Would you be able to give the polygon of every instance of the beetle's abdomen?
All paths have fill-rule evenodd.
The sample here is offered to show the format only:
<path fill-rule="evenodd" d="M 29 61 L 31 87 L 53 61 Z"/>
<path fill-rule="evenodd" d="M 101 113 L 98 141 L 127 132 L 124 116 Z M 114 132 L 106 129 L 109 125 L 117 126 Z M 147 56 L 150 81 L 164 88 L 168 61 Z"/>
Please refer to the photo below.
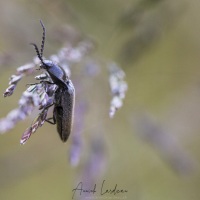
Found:
<path fill-rule="evenodd" d="M 57 125 L 57 130 L 59 134 L 62 141 L 65 142 L 66 142 L 68 138 L 72 131 L 73 121 L 74 112 L 75 96 L 75 90 L 71 81 L 67 83 L 67 88 L 58 88 L 57 92 L 56 93 L 59 102 L 56 103 L 58 103 L 55 107 L 55 114 Z"/>

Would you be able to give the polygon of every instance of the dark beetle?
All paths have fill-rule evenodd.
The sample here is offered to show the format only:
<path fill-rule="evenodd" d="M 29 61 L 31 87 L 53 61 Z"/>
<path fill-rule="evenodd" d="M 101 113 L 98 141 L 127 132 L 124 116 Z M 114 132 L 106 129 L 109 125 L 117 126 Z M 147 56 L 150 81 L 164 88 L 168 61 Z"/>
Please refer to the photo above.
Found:
<path fill-rule="evenodd" d="M 49 84 L 56 84 L 58 87 L 55 92 L 55 102 L 51 105 L 47 107 L 54 105 L 53 117 L 51 119 L 54 121 L 50 121 L 50 119 L 46 119 L 46 121 L 52 124 L 56 124 L 57 122 L 57 130 L 59 134 L 62 141 L 66 142 L 72 130 L 73 116 L 74 107 L 75 91 L 72 81 L 69 78 L 64 70 L 58 64 L 53 62 L 49 60 L 43 60 L 42 55 L 43 57 L 43 53 L 45 38 L 45 28 L 42 22 L 41 20 L 40 23 L 41 23 L 43 30 L 43 34 L 41 47 L 41 51 L 39 52 L 37 45 L 33 43 L 31 43 L 35 48 L 37 55 L 41 62 L 40 67 L 41 68 L 46 70 L 51 78 L 53 82 L 53 83 L 47 81 L 43 81 Z"/>

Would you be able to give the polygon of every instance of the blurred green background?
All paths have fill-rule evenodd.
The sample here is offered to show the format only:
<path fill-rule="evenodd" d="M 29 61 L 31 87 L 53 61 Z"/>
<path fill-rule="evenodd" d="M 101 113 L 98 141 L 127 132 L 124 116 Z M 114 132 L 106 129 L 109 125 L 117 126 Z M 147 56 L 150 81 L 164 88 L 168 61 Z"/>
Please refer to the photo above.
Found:
<path fill-rule="evenodd" d="M 70 38 L 89 38 L 96 44 L 91 57 L 99 63 L 102 68 L 98 78 L 91 78 L 85 75 L 81 76 L 80 84 L 85 84 L 84 100 L 88 101 L 89 107 L 84 118 L 82 158 L 78 167 L 70 166 L 68 157 L 71 141 L 71 137 L 66 144 L 62 144 L 56 132 L 56 127 L 46 124 L 34 134 L 26 144 L 22 146 L 18 142 L 22 134 L 37 114 L 35 113 L 25 121 L 19 123 L 14 129 L 0 137 L 0 199 L 4 200 L 19 199 L 72 199 L 72 189 L 84 178 L 89 180 L 94 172 L 87 171 L 87 161 L 93 152 L 92 142 L 94 137 L 98 138 L 97 141 L 103 141 L 102 169 L 101 177 L 97 166 L 96 173 L 96 182 L 99 186 L 106 179 L 107 190 L 117 184 L 119 188 L 129 190 L 125 195 L 108 195 L 104 198 L 163 200 L 175 199 L 179 200 L 200 200 L 200 174 L 199 169 L 200 153 L 200 55 L 200 2 L 195 0 L 188 1 L 156 0 L 121 0 L 64 0 L 50 1 L 1 0 L 0 5 L 0 83 L 0 90 L 2 94 L 7 87 L 10 75 L 15 73 L 16 68 L 32 60 L 35 53 L 28 43 L 33 42 L 40 43 L 41 37 L 41 30 L 39 19 L 43 20 L 47 30 L 46 44 L 44 53 L 46 57 L 57 52 L 66 42 L 65 32 L 71 34 Z M 108 118 L 110 97 L 108 79 L 105 64 L 113 61 L 120 65 L 126 74 L 126 79 L 129 88 L 122 108 L 118 111 L 113 119 Z M 34 81 L 29 77 L 21 81 L 13 96 L 5 99 L 0 97 L 0 116 L 4 118 L 10 110 L 15 108 L 20 97 L 25 88 L 25 84 Z M 82 63 L 78 63 L 72 70 L 72 81 Z M 76 102 L 82 102 L 80 94 Z M 91 194 L 90 199 L 95 199 Z M 99 160 L 97 155 L 97 165 Z"/>

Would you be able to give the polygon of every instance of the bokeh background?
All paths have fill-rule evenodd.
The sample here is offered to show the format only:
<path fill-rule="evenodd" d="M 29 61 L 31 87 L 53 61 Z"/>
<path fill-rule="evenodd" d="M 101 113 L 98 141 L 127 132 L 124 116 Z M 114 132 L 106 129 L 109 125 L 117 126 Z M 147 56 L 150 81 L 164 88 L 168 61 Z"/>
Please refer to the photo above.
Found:
<path fill-rule="evenodd" d="M 66 0 L 48 1 L 0 0 L 0 91 L 2 95 L 7 86 L 10 75 L 15 73 L 16 68 L 32 60 L 36 53 L 28 43 L 33 42 L 40 44 L 42 34 L 39 19 L 43 20 L 47 30 L 47 38 L 44 53 L 46 57 L 56 53 L 66 42 L 76 46 L 78 41 L 89 40 L 93 42 L 93 47 L 85 59 L 73 65 L 71 78 L 77 87 L 77 94 L 76 103 L 79 109 L 75 118 L 76 126 L 73 133 L 80 131 L 80 162 L 75 168 L 70 164 L 69 155 L 72 142 L 72 135 L 66 145 L 61 142 L 56 131 L 56 127 L 46 124 L 34 134 L 26 144 L 22 146 L 18 142 L 25 129 L 29 126 L 36 115 L 37 110 L 26 120 L 20 123 L 12 130 L 5 134 L 0 136 L 0 199 L 5 200 L 30 199 L 72 199 L 72 190 L 81 181 L 87 185 L 96 183 L 99 188 L 102 182 L 106 179 L 106 189 L 112 188 L 117 184 L 119 188 L 128 190 L 126 194 L 112 195 L 77 195 L 77 199 L 93 199 L 108 198 L 112 199 L 165 200 L 171 199 L 182 200 L 200 200 L 200 174 L 199 169 L 200 153 L 200 42 L 200 2 L 195 0 L 188 1 L 184 0 L 126 0 L 122 1 L 118 0 Z M 125 71 L 128 90 L 123 106 L 116 114 L 113 119 L 109 119 L 109 108 L 111 96 L 109 89 L 109 74 L 106 67 L 113 61 Z M 0 98 L 0 118 L 6 116 L 8 112 L 18 106 L 18 99 L 26 88 L 26 84 L 34 81 L 33 77 L 27 77 L 20 82 L 13 96 L 6 98 Z"/>

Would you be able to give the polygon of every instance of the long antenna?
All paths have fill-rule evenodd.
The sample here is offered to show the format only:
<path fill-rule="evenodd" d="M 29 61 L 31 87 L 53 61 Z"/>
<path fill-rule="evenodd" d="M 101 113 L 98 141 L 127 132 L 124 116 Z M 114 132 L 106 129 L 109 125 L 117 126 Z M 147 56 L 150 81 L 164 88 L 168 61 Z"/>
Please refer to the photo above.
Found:
<path fill-rule="evenodd" d="M 42 64 L 46 65 L 45 64 L 42 58 L 38 48 L 36 44 L 34 43 L 30 43 L 30 45 L 34 46 L 35 49 L 38 57 L 42 63 Z"/>
<path fill-rule="evenodd" d="M 45 27 L 41 19 L 40 22 L 40 23 L 43 29 L 43 33 L 41 47 L 40 53 L 41 59 L 43 57 L 43 53 L 45 41 L 45 36 L 46 32 Z"/>

